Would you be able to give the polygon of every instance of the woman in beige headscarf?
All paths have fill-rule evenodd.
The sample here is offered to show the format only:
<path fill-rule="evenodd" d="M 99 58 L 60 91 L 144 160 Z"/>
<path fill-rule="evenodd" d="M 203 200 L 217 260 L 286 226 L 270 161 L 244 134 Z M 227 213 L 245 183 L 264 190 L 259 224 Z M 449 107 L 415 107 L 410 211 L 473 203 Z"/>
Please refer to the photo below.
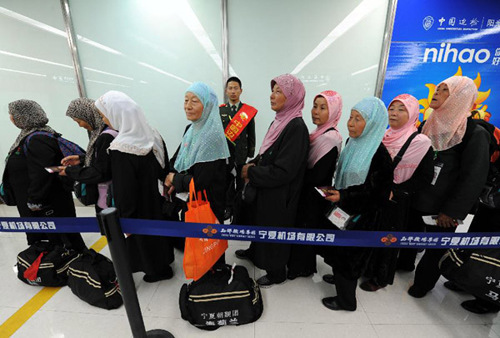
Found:
<path fill-rule="evenodd" d="M 477 97 L 477 90 L 475 84 L 469 77 L 455 76 L 445 80 L 439 84 L 433 97 L 430 106 L 434 110 L 423 126 L 422 133 L 429 137 L 434 151 L 434 176 L 432 182 L 427 186 L 420 190 L 415 199 L 415 208 L 420 214 L 416 215 L 409 222 L 422 222 L 421 215 L 437 215 L 436 225 L 427 226 L 427 232 L 454 232 L 460 220 L 465 218 L 478 198 L 486 179 L 489 166 L 489 135 L 487 131 L 472 120 L 470 112 Z M 412 296 L 418 298 L 424 297 L 429 291 L 433 289 L 440 276 L 438 263 L 446 249 L 433 249 L 426 251 L 416 269 L 414 285 L 407 291 Z"/>

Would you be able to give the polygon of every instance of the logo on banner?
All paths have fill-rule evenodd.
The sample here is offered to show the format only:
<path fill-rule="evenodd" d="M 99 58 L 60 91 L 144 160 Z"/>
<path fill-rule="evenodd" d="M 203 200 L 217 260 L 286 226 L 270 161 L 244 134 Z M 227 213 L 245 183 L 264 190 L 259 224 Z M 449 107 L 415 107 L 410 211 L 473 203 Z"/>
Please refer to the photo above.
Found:
<path fill-rule="evenodd" d="M 440 43 L 440 49 L 434 48 L 426 48 L 424 52 L 423 61 L 424 63 L 431 62 L 433 63 L 438 62 L 438 63 L 443 62 L 450 62 L 454 63 L 458 61 L 461 63 L 471 63 L 475 62 L 480 64 L 484 63 L 488 61 L 491 55 L 490 51 L 485 48 L 477 50 L 473 48 L 464 48 L 460 50 L 450 47 L 453 45 L 450 43 Z"/>
<path fill-rule="evenodd" d="M 423 19 L 423 28 L 426 30 L 428 30 L 433 26 L 434 22 L 434 18 L 432 16 L 428 16 Z"/>
<path fill-rule="evenodd" d="M 388 235 L 381 238 L 381 242 L 383 242 L 385 246 L 389 246 L 394 243 L 397 242 L 397 238 L 391 234 L 388 234 Z"/>
<path fill-rule="evenodd" d="M 208 237 L 212 237 L 213 235 L 217 233 L 217 230 L 211 226 L 208 226 L 202 230 Z"/>

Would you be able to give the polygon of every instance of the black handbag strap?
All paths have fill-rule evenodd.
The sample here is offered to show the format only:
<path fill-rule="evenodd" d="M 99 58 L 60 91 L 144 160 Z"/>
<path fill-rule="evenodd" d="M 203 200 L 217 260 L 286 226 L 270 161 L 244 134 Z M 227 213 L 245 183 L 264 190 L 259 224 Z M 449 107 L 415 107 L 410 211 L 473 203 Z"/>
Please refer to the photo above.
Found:
<path fill-rule="evenodd" d="M 402 159 L 406 151 L 410 145 L 412 141 L 419 133 L 418 130 L 411 135 L 410 136 L 397 154 L 394 158 L 393 161 L 393 170 L 394 170 Z"/>

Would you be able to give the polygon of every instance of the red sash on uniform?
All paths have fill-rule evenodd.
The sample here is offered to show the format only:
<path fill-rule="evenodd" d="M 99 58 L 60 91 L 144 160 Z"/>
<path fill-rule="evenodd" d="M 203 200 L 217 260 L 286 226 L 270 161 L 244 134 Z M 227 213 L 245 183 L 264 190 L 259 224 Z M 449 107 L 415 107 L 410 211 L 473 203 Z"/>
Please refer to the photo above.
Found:
<path fill-rule="evenodd" d="M 253 107 L 246 104 L 243 104 L 241 108 L 230 121 L 225 130 L 225 135 L 228 140 L 234 143 L 241 133 L 246 127 L 250 121 L 254 118 L 258 111 L 258 110 Z"/>

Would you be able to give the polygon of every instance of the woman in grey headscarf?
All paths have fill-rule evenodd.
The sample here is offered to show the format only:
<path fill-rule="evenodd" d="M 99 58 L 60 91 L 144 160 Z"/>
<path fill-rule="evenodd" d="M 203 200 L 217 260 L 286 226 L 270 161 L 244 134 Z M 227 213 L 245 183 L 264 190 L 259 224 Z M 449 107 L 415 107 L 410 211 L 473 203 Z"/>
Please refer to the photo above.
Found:
<path fill-rule="evenodd" d="M 63 181 L 56 175 L 50 173 L 44 168 L 58 165 L 63 157 L 56 138 L 47 134 L 60 135 L 47 125 L 48 119 L 41 106 L 35 101 L 22 99 L 9 103 L 9 113 L 12 123 L 22 131 L 18 136 L 9 151 L 3 176 L 3 186 L 13 198 L 21 217 L 75 217 L 76 213 L 70 189 L 65 189 Z M 63 243 L 70 244 L 76 250 L 84 249 L 85 245 L 80 234 L 57 234 L 27 233 L 28 243 L 30 245 L 41 240 L 48 240 L 54 243 Z M 28 136 L 39 131 L 46 132 L 32 135 L 28 144 L 24 145 Z"/>
<path fill-rule="evenodd" d="M 81 182 L 87 185 L 86 190 L 88 195 L 87 205 L 95 204 L 97 213 L 108 207 L 107 198 L 107 193 L 111 178 L 111 164 L 110 157 L 107 150 L 118 133 L 118 132 L 108 127 L 103 121 L 95 105 L 93 100 L 86 98 L 80 98 L 72 101 L 67 110 L 66 115 L 70 117 L 81 127 L 87 130 L 89 135 L 89 142 L 85 156 L 72 155 L 64 158 L 61 162 L 62 165 L 60 175 L 67 176 L 73 180 Z"/>

